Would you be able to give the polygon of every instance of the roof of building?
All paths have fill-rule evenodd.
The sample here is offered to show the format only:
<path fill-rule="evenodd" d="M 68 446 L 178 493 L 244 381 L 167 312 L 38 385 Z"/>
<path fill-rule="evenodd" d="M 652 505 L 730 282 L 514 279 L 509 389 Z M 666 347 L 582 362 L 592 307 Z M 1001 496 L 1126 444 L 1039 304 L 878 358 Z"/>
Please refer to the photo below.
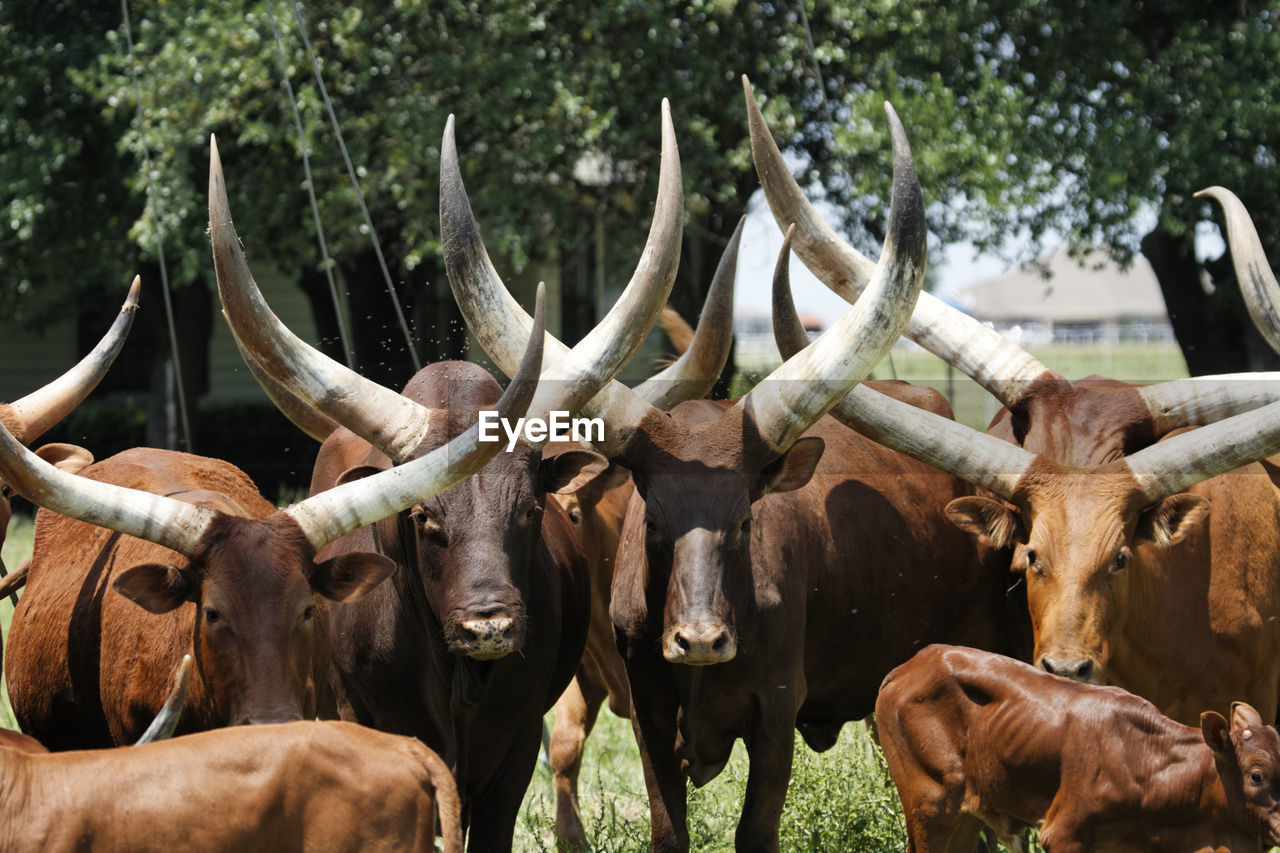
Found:
<path fill-rule="evenodd" d="M 1047 279 L 1037 265 L 1029 264 L 1001 276 L 980 282 L 959 292 L 956 300 L 974 316 L 984 321 L 1003 322 L 1030 320 L 1062 323 L 1147 318 L 1166 318 L 1167 312 L 1157 280 L 1148 262 L 1139 255 L 1125 271 L 1099 251 L 1089 252 L 1081 263 L 1070 257 L 1064 246 L 1038 262 L 1051 274 Z"/>

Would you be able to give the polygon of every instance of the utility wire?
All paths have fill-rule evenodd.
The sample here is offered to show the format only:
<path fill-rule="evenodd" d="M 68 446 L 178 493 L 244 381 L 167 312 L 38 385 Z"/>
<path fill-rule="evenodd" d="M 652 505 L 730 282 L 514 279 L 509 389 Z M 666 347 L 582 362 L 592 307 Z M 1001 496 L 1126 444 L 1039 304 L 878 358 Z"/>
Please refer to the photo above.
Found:
<path fill-rule="evenodd" d="M 124 26 L 129 54 L 132 83 L 137 108 L 139 143 L 143 159 L 147 203 L 153 214 L 154 236 L 162 284 L 163 300 L 167 319 L 179 412 L 187 451 L 194 452 L 181 367 L 181 362 L 162 239 L 160 208 L 156 200 L 151 179 L 152 165 L 146 140 L 144 115 L 128 6 L 128 0 L 121 0 Z"/>
<path fill-rule="evenodd" d="M 266 7 L 275 40 L 283 85 L 288 95 L 299 139 L 306 183 L 324 270 L 326 274 L 337 321 L 340 340 L 348 367 L 355 368 L 355 356 L 345 322 L 332 269 L 333 265 L 329 253 L 315 193 L 313 176 L 310 168 L 307 141 L 296 98 L 288 74 L 287 63 L 271 0 L 267 0 Z"/>
<path fill-rule="evenodd" d="M 292 0 L 293 9 L 301 37 L 311 61 L 316 81 L 324 102 L 352 184 L 355 190 L 392 303 L 398 322 L 401 327 L 415 371 L 421 369 L 421 363 L 414 346 L 409 328 L 401 307 L 362 191 L 340 129 L 332 103 L 323 80 L 316 56 L 312 48 L 297 0 Z"/>

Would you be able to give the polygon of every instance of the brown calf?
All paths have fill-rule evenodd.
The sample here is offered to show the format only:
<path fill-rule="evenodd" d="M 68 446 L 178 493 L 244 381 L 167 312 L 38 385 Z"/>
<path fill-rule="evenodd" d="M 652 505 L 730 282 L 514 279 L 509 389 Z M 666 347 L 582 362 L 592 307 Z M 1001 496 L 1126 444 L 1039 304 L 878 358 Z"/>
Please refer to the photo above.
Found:
<path fill-rule="evenodd" d="M 458 797 L 449 771 L 438 756 L 415 739 L 381 733 L 346 723 L 296 722 L 278 725 L 217 730 L 135 747 L 40 754 L 31 739 L 18 735 L 19 742 L 0 738 L 0 774 L 6 794 L 0 800 L 0 849 L 52 851 L 90 849 L 114 850 L 299 851 L 379 851 L 432 850 L 437 806 L 447 851 L 462 851 Z"/>
<path fill-rule="evenodd" d="M 889 674 L 881 688 L 876 707 L 880 743 L 903 804 L 911 851 L 972 851 L 984 824 L 1006 837 L 1026 827 L 1039 825 L 1045 851 L 1260 851 L 1280 842 L 1280 737 L 1249 704 L 1234 703 L 1230 723 L 1217 712 L 1204 712 L 1198 730 L 1163 717 L 1152 703 L 1117 688 L 1088 685 L 1052 675 L 1011 659 L 972 649 L 937 645 L 928 647 Z"/>

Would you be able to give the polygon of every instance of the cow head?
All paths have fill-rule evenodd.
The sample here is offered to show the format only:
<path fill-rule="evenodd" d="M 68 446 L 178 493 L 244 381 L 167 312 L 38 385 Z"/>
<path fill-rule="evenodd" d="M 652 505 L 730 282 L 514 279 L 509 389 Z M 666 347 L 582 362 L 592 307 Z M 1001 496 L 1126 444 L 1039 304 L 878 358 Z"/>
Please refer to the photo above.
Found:
<path fill-rule="evenodd" d="M 753 592 L 751 557 L 753 537 L 753 506 L 765 496 L 799 488 L 808 482 L 824 450 L 821 438 L 801 437 L 782 453 L 767 450 L 744 426 L 744 410 L 695 400 L 675 407 L 665 419 L 652 421 L 624 457 L 633 470 L 636 491 L 624 523 L 619 561 L 643 559 L 651 589 L 663 590 L 661 652 L 669 662 L 704 666 L 730 661 L 737 655 L 740 620 L 747 615 Z"/>
<path fill-rule="evenodd" d="M 356 600 L 390 575 L 395 564 L 378 554 L 349 554 L 316 563 L 315 550 L 298 525 L 281 512 L 259 520 L 219 513 L 211 522 L 196 551 L 185 564 L 143 564 L 129 568 L 114 581 L 115 589 L 152 613 L 166 613 L 190 602 L 195 604 L 192 644 L 204 689 L 221 716 L 233 725 L 279 722 L 314 717 L 314 686 L 310 684 L 319 596 L 340 602 Z"/>
<path fill-rule="evenodd" d="M 1201 728 L 1204 739 L 1212 752 L 1229 803 L 1242 809 L 1243 814 L 1236 814 L 1251 833 L 1257 833 L 1265 842 L 1262 848 L 1280 844 L 1280 737 L 1274 727 L 1265 724 L 1256 710 L 1246 703 L 1237 702 L 1232 704 L 1230 724 L 1222 715 L 1211 711 L 1201 715 Z"/>
<path fill-rule="evenodd" d="M 601 456 L 579 449 L 544 458 L 538 450 L 520 441 L 508 452 L 499 453 L 472 478 L 375 525 L 378 548 L 398 564 L 414 567 L 409 576 L 420 578 L 429 605 L 442 627 L 445 642 L 453 653 L 490 661 L 520 650 L 526 635 L 525 603 L 531 567 L 541 543 L 542 522 L 548 494 L 593 477 L 608 464 Z M 404 387 L 404 396 L 451 414 L 440 434 L 430 436 L 420 452 L 425 452 L 475 423 L 477 409 L 491 409 L 501 393 L 496 381 L 482 368 L 465 362 L 442 362 L 425 367 Z M 339 478 L 344 482 L 378 470 L 374 465 L 354 467 Z M 391 465 L 383 455 L 380 467 Z"/>
<path fill-rule="evenodd" d="M 1147 562 L 1161 559 L 1160 549 L 1179 542 L 1207 516 L 1208 502 L 1192 494 L 1174 494 L 1153 502 L 1122 463 L 1090 469 L 1065 468 L 1040 459 L 1025 475 L 1009 502 L 976 495 L 950 502 L 946 512 L 953 523 L 997 548 L 1012 548 L 1012 570 L 1024 575 L 1035 643 L 1034 663 L 1050 673 L 1090 683 L 1106 683 L 1111 654 L 1126 626 L 1130 597 L 1150 572 Z"/>

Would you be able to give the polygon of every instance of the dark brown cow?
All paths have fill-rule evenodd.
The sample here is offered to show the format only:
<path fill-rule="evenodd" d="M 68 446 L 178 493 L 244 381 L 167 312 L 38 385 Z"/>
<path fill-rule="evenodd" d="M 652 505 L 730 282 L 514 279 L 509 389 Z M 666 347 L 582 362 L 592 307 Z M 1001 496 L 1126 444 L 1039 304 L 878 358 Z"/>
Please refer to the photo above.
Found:
<path fill-rule="evenodd" d="M 28 737 L 19 742 L 0 740 L 0 776 L 4 779 L 5 795 L 0 801 L 0 849 L 33 851 L 116 850 L 297 851 L 392 851 L 432 850 L 438 809 L 446 852 L 461 853 L 462 840 L 457 793 L 448 770 L 440 758 L 416 739 L 381 733 L 347 723 L 301 721 L 246 729 L 210 731 L 136 747 L 42 754 Z"/>
<path fill-rule="evenodd" d="M 820 414 L 848 391 L 886 351 L 909 315 L 924 265 L 923 204 L 901 128 L 894 117 L 895 204 L 879 271 L 867 295 L 839 324 L 733 405 L 688 401 L 665 413 L 619 393 L 601 450 L 632 471 L 636 487 L 619 542 L 610 612 L 630 678 L 634 730 L 640 743 L 651 807 L 653 847 L 658 850 L 687 849 L 686 781 L 703 784 L 724 767 L 735 739 L 744 738 L 751 762 L 746 797 L 736 836 L 739 849 L 778 849 L 778 826 L 790 770 L 795 727 L 818 750 L 832 746 L 843 722 L 870 714 L 882 676 L 932 638 L 965 636 L 965 642 L 995 645 L 1004 585 L 958 554 L 974 552 L 943 520 L 937 498 L 954 487 L 953 479 L 876 445 Z M 458 297 L 469 323 L 489 326 L 480 339 L 497 364 L 511 370 L 514 354 L 501 343 L 520 320 L 500 313 L 478 316 Z M 453 276 L 455 287 L 501 290 L 501 282 L 472 263 L 473 276 Z"/>
<path fill-rule="evenodd" d="M 878 737 L 903 804 L 911 853 L 971 853 L 984 824 L 1006 837 L 1036 825 L 1047 853 L 1102 850 L 1147 853 L 1198 851 L 1262 851 L 1280 842 L 1280 736 L 1249 704 L 1233 703 L 1229 722 L 1214 710 L 1203 713 L 1198 729 L 1163 717 L 1152 703 L 1117 688 L 1087 685 L 1054 676 L 1008 658 L 966 648 L 931 646 L 888 674 L 876 704 Z"/>
<path fill-rule="evenodd" d="M 458 779 L 470 849 L 509 849 L 520 802 L 536 763 L 542 716 L 564 689 L 581 659 L 587 623 L 587 576 L 581 547 L 563 510 L 545 495 L 605 467 L 604 459 L 583 450 L 543 459 L 538 444 L 519 443 L 460 486 L 334 544 L 328 554 L 364 548 L 388 555 L 401 567 L 391 583 L 333 616 L 335 697 L 342 716 L 388 731 L 416 735 L 441 752 Z M 211 197 L 215 238 L 227 250 L 216 257 L 221 298 L 245 352 L 292 396 L 343 425 L 324 441 L 313 477 L 313 495 L 377 469 L 397 469 L 477 420 L 477 410 L 492 409 L 499 387 L 481 368 L 461 362 L 430 365 L 411 380 L 401 396 L 369 383 L 300 342 L 269 312 L 236 245 L 223 197 Z M 681 226 L 679 169 L 669 112 L 664 105 L 662 170 L 658 204 L 646 252 L 630 284 L 607 318 L 570 353 L 550 337 L 546 344 L 554 353 L 532 412 L 544 418 L 549 410 L 576 412 L 630 359 L 660 312 L 674 279 Z M 398 444 L 399 424 L 432 406 L 447 408 L 452 414 L 419 442 Z M 446 163 L 456 164 L 451 118 L 446 131 Z M 399 414 L 370 418 L 371 400 Z M 443 231 L 446 247 L 455 237 Z"/>
<path fill-rule="evenodd" d="M 21 726 L 52 749 L 131 743 L 154 716 L 166 693 L 163 676 L 185 652 L 193 652 L 197 669 L 182 727 L 187 731 L 229 724 L 291 720 L 315 715 L 312 662 L 316 648 L 319 597 L 354 601 L 391 574 L 395 563 L 377 553 L 348 553 L 317 559 L 318 550 L 352 530 L 386 517 L 466 478 L 500 449 L 471 430 L 447 445 L 398 469 L 309 498 L 286 510 L 277 510 L 262 498 L 247 477 L 228 463 L 164 450 L 133 449 L 68 476 L 29 453 L 6 432 L 0 432 L 0 470 L 23 496 L 50 510 L 39 513 L 28 588 L 14 615 L 6 664 L 11 699 Z M 541 354 L 541 335 L 530 344 L 525 371 L 496 407 L 511 416 L 523 413 L 532 397 Z M 425 413 L 419 440 L 429 431 L 432 412 Z"/>
<path fill-rule="evenodd" d="M 556 794 L 556 828 L 558 837 L 571 846 L 586 843 L 577 791 L 584 744 L 606 697 L 614 714 L 629 717 L 630 700 L 625 667 L 617 649 L 608 612 L 614 560 L 623 519 L 633 488 L 629 472 L 613 462 L 602 473 L 563 489 L 554 496 L 568 514 L 582 542 L 591 578 L 590 618 L 584 655 L 576 675 L 557 702 L 548 752 Z M 745 220 L 741 220 L 727 244 L 711 284 L 696 330 L 668 306 L 659 321 L 679 354 L 675 363 L 634 389 L 637 394 L 664 410 L 681 401 L 703 397 L 718 379 L 729 356 L 732 339 L 733 288 L 736 275 L 738 249 Z M 580 450 L 580 444 L 549 442 L 544 448 L 544 457 Z"/>

